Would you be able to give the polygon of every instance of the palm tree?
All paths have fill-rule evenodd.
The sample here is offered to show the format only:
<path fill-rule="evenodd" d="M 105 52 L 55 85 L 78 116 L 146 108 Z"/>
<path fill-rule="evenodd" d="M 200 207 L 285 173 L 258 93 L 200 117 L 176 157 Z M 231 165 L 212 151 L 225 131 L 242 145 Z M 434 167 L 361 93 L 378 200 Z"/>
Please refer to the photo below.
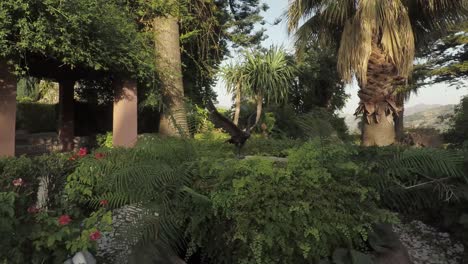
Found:
<path fill-rule="evenodd" d="M 286 53 L 283 49 L 276 47 L 272 47 L 266 51 L 261 51 L 247 52 L 245 56 L 244 75 L 244 86 L 246 90 L 255 100 L 257 105 L 256 114 L 256 118 L 254 126 L 258 124 L 261 116 L 264 100 L 266 103 L 273 102 L 278 102 L 287 100 L 287 97 L 295 77 L 296 68 L 288 58 Z"/>
<path fill-rule="evenodd" d="M 338 60 L 337 65 L 339 73 L 343 80 L 350 83 L 355 75 L 360 87 L 359 96 L 361 100 L 355 115 L 363 114 L 362 145 L 367 146 L 375 145 L 380 146 L 389 145 L 395 142 L 395 134 L 393 116 L 400 112 L 395 103 L 395 90 L 397 86 L 406 83 L 412 71 L 415 48 L 415 38 L 422 44 L 425 36 L 435 34 L 427 34 L 432 30 L 442 30 L 460 18 L 466 17 L 467 0 L 333 0 L 291 0 L 288 12 L 288 27 L 290 32 L 295 32 L 297 37 L 297 45 L 300 50 L 309 40 L 334 41 L 339 43 Z M 305 23 L 299 27 L 301 19 L 306 19 Z"/>
<path fill-rule="evenodd" d="M 230 63 L 221 69 L 221 76 L 226 84 L 227 91 L 230 93 L 235 93 L 235 110 L 233 122 L 234 124 L 238 125 L 239 117 L 240 115 L 241 105 L 242 89 L 244 81 L 245 75 L 245 70 L 242 63 Z"/>

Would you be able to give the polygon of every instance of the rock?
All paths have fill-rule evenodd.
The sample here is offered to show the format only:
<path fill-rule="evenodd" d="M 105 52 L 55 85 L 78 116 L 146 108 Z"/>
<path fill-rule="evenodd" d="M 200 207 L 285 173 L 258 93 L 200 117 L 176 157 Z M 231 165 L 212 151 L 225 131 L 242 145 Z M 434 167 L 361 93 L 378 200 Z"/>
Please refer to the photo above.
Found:
<path fill-rule="evenodd" d="M 87 251 L 83 251 L 76 253 L 74 257 L 72 259 L 72 263 L 75 264 L 96 264 L 96 261 L 92 255 Z"/>

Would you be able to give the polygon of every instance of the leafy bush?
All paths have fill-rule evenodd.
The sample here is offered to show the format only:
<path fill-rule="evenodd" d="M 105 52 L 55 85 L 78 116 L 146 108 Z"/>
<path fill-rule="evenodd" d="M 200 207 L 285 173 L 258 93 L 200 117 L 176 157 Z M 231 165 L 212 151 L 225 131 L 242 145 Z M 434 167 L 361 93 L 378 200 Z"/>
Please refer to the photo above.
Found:
<path fill-rule="evenodd" d="M 359 167 L 349 161 L 351 153 L 339 146 L 322 148 L 320 142 L 314 141 L 290 151 L 287 165 L 265 158 L 255 158 L 243 160 L 229 159 L 201 159 L 197 173 L 201 178 L 198 184 L 194 189 L 210 198 L 212 210 L 197 205 L 197 211 L 191 212 L 192 222 L 191 230 L 192 244 L 197 245 L 205 255 L 205 263 L 302 263 L 314 261 L 331 256 L 334 249 L 339 247 L 364 249 L 367 235 L 373 223 L 394 221 L 393 215 L 377 208 L 378 195 L 376 191 L 362 184 L 367 179 L 359 175 Z M 334 157 L 334 164 L 326 161 L 330 155 Z"/>
<path fill-rule="evenodd" d="M 273 139 L 261 137 L 252 136 L 247 142 L 243 150 L 242 150 L 245 155 L 275 156 L 278 157 L 286 157 L 290 149 L 299 146 L 304 142 L 300 140 L 288 139 Z"/>
<path fill-rule="evenodd" d="M 113 136 L 112 132 L 108 132 L 105 134 L 100 134 L 96 136 L 96 139 L 98 146 L 102 147 L 111 148 L 113 147 Z"/>
<path fill-rule="evenodd" d="M 462 145 L 464 141 L 468 140 L 468 96 L 462 99 L 460 103 L 455 109 L 455 114 L 452 119 L 453 127 L 449 129 L 445 135 L 445 137 L 448 142 L 453 143 L 458 146 Z"/>
<path fill-rule="evenodd" d="M 275 117 L 275 125 L 271 130 L 272 137 L 277 138 L 301 138 L 309 139 L 317 137 L 337 137 L 341 140 L 346 141 L 350 140 L 348 129 L 344 121 L 344 119 L 324 108 L 315 108 L 310 110 L 306 113 L 301 113 L 299 114 L 293 109 L 289 105 L 281 107 L 271 107 L 269 111 L 273 112 Z"/>

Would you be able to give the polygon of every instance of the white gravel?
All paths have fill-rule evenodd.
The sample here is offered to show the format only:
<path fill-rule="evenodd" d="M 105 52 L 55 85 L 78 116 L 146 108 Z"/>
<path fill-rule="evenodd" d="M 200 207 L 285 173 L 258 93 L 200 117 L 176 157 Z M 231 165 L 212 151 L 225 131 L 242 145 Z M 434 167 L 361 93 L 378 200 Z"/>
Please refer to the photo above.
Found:
<path fill-rule="evenodd" d="M 451 239 L 449 233 L 439 232 L 434 228 L 423 223 L 423 222 L 414 220 L 410 222 L 401 224 L 394 226 L 394 230 L 400 237 L 401 242 L 405 245 L 414 264 L 458 264 L 462 263 L 462 259 L 464 248 L 462 244 Z"/>

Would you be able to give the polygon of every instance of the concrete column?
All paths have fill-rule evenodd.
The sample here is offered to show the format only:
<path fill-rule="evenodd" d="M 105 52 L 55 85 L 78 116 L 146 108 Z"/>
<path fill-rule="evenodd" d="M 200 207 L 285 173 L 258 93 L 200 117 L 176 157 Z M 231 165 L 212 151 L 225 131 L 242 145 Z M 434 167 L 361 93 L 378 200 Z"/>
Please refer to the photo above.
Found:
<path fill-rule="evenodd" d="M 59 83 L 59 136 L 60 142 L 62 146 L 62 151 L 72 151 L 74 148 L 74 89 L 75 81 L 71 80 L 60 80 Z"/>
<path fill-rule="evenodd" d="M 0 156 L 15 156 L 15 139 L 16 117 L 16 91 L 17 81 L 15 76 L 11 72 L 8 66 L 4 61 L 0 61 Z"/>
<path fill-rule="evenodd" d="M 113 145 L 119 147 L 133 147 L 137 140 L 137 121 L 138 117 L 137 108 L 137 85 L 135 81 L 131 80 L 126 80 L 124 81 L 116 81 L 114 84 L 115 93 L 113 113 Z"/>

